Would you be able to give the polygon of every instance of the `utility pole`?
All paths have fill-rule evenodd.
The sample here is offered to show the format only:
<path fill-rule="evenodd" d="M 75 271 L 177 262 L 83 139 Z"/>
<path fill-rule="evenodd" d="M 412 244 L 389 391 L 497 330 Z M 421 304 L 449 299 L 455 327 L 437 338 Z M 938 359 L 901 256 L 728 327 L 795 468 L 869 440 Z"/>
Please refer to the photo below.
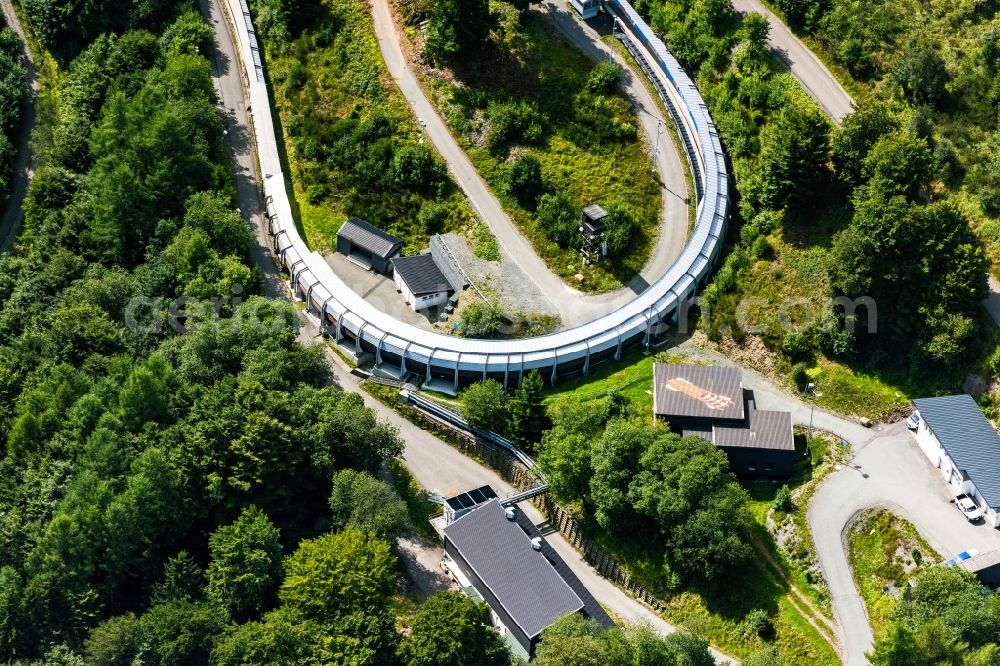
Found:
<path fill-rule="evenodd" d="M 656 164 L 656 159 L 660 154 L 659 141 L 659 137 L 662 132 L 662 128 L 663 122 L 661 118 L 657 118 L 657 127 L 655 141 L 654 159 L 653 162 L 652 169 L 654 173 L 657 171 Z"/>
<path fill-rule="evenodd" d="M 815 402 L 815 384 L 811 382 L 807 384 L 806 391 L 810 398 L 810 414 L 808 432 L 805 455 L 808 455 L 810 450 L 811 441 L 813 437 L 813 418 Z"/>

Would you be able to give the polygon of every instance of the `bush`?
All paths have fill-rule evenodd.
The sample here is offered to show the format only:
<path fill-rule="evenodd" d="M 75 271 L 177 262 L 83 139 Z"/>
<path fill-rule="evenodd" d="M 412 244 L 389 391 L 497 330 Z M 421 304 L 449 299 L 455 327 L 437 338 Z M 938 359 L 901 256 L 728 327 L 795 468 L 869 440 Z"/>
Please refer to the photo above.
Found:
<path fill-rule="evenodd" d="M 751 641 L 760 638 L 766 638 L 773 635 L 774 629 L 773 623 L 769 615 L 763 609 L 754 609 L 747 613 L 743 620 L 737 626 L 737 632 L 744 641 Z"/>
<path fill-rule="evenodd" d="M 423 194 L 440 195 L 447 179 L 446 166 L 424 145 L 407 145 L 398 150 L 393 157 L 392 166 L 392 176 L 394 181 L 399 187 Z"/>
<path fill-rule="evenodd" d="M 472 233 L 473 241 L 473 252 L 475 256 L 486 261 L 498 262 L 502 259 L 497 240 L 485 223 L 478 222 L 474 228 Z"/>
<path fill-rule="evenodd" d="M 541 196 L 538 202 L 536 212 L 536 221 L 539 227 L 548 238 L 563 248 L 572 248 L 580 245 L 580 235 L 576 209 L 569 197 L 562 193 L 552 194 L 545 193 Z"/>
<path fill-rule="evenodd" d="M 854 349 L 855 337 L 853 333 L 847 330 L 844 320 L 833 311 L 827 311 L 822 317 L 816 332 L 816 343 L 822 352 L 833 358 L 848 359 L 853 355 Z"/>
<path fill-rule="evenodd" d="M 523 101 L 511 102 L 488 104 L 486 114 L 489 123 L 486 132 L 486 144 L 491 149 L 498 149 L 508 144 L 520 142 L 531 143 L 539 141 L 543 137 L 545 119 L 533 103 Z"/>
<path fill-rule="evenodd" d="M 789 513 L 794 510 L 795 506 L 789 487 L 786 484 L 781 486 L 772 502 L 772 509 L 776 511 L 780 511 L 785 513 Z"/>
<path fill-rule="evenodd" d="M 812 351 L 809 338 L 805 334 L 795 331 L 789 331 L 783 338 L 781 346 L 781 350 L 790 360 L 797 361 L 803 361 L 810 357 Z"/>
<path fill-rule="evenodd" d="M 605 237 L 608 245 L 608 252 L 610 256 L 619 256 L 626 253 L 631 243 L 638 224 L 624 205 L 619 202 L 614 202 L 608 207 L 607 216 L 604 220 L 607 228 Z"/>
<path fill-rule="evenodd" d="M 543 186 L 541 170 L 541 164 L 537 158 L 528 154 L 521 154 L 507 168 L 505 172 L 505 187 L 507 194 L 513 197 L 525 208 L 532 209 L 537 205 L 538 199 L 543 191 Z"/>
<path fill-rule="evenodd" d="M 806 388 L 810 380 L 807 370 L 807 365 L 804 363 L 797 363 L 792 369 L 790 374 L 792 380 L 800 391 L 804 391 Z"/>
<path fill-rule="evenodd" d="M 464 337 L 471 338 L 492 338 L 498 336 L 503 320 L 502 313 L 498 305 L 492 302 L 478 300 L 463 308 L 459 320 L 459 334 Z"/>
<path fill-rule="evenodd" d="M 622 73 L 622 67 L 616 63 L 602 60 L 593 68 L 589 74 L 585 85 L 588 92 L 597 95 L 609 95 L 615 92 L 621 79 Z"/>
<path fill-rule="evenodd" d="M 449 210 L 447 206 L 439 203 L 425 202 L 421 207 L 418 214 L 418 221 L 426 234 L 433 235 L 439 233 L 443 230 L 448 217 Z"/>

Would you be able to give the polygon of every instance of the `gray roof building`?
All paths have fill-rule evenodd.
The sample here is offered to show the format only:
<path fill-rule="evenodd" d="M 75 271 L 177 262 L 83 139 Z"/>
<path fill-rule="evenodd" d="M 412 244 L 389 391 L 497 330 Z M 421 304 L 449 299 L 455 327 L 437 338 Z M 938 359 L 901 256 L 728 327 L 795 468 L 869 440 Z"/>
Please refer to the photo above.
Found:
<path fill-rule="evenodd" d="M 711 441 L 717 446 L 725 448 L 732 447 L 794 451 L 794 437 L 790 412 L 784 412 L 750 409 L 749 414 L 749 427 L 714 426 Z"/>
<path fill-rule="evenodd" d="M 389 268 L 389 259 L 400 255 L 403 240 L 386 232 L 357 217 L 351 217 L 342 225 L 337 234 L 337 251 L 347 256 L 349 260 L 367 269 L 373 269 L 380 273 L 386 273 Z"/>
<path fill-rule="evenodd" d="M 957 469 L 973 483 L 986 504 L 994 510 L 1000 509 L 1000 437 L 971 396 L 963 394 L 948 396 L 917 399 L 913 400 L 923 422 L 945 450 Z"/>
<path fill-rule="evenodd" d="M 450 291 L 454 290 L 447 278 L 439 268 L 431 254 L 421 254 L 416 256 L 398 257 L 391 260 L 392 267 L 395 272 L 405 283 L 412 294 L 416 296 Z"/>
<path fill-rule="evenodd" d="M 561 616 L 584 609 L 584 602 L 559 574 L 544 553 L 533 549 L 528 535 L 515 521 L 506 519 L 504 508 L 498 499 L 493 499 L 459 518 L 444 529 L 446 553 L 461 567 L 476 589 L 529 653 L 541 632 Z"/>
<path fill-rule="evenodd" d="M 654 368 L 653 394 L 654 412 L 657 416 L 731 420 L 740 420 L 744 418 L 744 398 L 739 368 L 655 363 Z"/>

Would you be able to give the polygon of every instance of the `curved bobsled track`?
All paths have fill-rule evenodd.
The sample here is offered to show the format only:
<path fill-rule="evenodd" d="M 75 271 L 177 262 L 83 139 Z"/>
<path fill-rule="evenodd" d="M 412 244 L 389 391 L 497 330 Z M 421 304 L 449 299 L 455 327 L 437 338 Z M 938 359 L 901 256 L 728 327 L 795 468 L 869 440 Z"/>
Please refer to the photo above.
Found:
<path fill-rule="evenodd" d="M 696 87 L 662 43 L 626 0 L 607 0 L 604 7 L 618 18 L 619 37 L 638 61 L 672 114 L 693 172 L 698 199 L 695 227 L 681 254 L 668 271 L 628 304 L 593 321 L 548 335 L 514 340 L 481 340 L 442 335 L 397 320 L 366 301 L 341 280 L 318 252 L 310 252 L 295 227 L 281 166 L 259 46 L 246 0 L 223 0 L 238 47 L 266 206 L 266 222 L 276 255 L 290 276 L 293 294 L 304 300 L 308 311 L 320 318 L 324 332 L 374 356 L 377 364 L 390 363 L 404 371 L 423 374 L 427 381 L 443 380 L 455 386 L 491 376 L 507 386 L 518 385 L 525 370 L 538 369 L 553 382 L 562 376 L 581 372 L 586 375 L 592 365 L 609 358 L 619 358 L 624 348 L 637 344 L 650 344 L 679 316 L 684 316 L 698 289 L 706 283 L 720 252 L 729 208 L 728 174 L 717 130 Z"/>

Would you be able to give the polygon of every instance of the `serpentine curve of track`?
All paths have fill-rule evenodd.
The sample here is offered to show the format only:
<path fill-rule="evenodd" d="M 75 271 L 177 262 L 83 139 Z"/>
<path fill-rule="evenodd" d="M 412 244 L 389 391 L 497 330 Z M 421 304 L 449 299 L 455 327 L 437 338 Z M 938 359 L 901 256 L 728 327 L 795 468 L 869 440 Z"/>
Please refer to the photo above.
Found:
<path fill-rule="evenodd" d="M 223 0 L 237 43 L 266 206 L 267 227 L 278 259 L 291 278 L 292 292 L 306 302 L 307 310 L 319 317 L 327 334 L 352 343 L 357 351 L 373 352 L 377 364 L 390 363 L 407 372 L 422 373 L 427 380 L 443 380 L 455 386 L 491 376 L 506 385 L 519 384 L 524 371 L 539 368 L 554 383 L 558 377 L 581 372 L 586 375 L 593 364 L 612 358 L 620 358 L 623 349 L 636 343 L 649 344 L 686 310 L 700 287 L 706 283 L 721 250 L 729 210 L 728 173 L 718 133 L 700 93 L 674 57 L 626 0 L 606 0 L 604 7 L 619 19 L 621 40 L 638 61 L 671 112 L 693 172 L 698 199 L 695 227 L 678 260 L 658 279 L 627 305 L 584 324 L 543 336 L 511 340 L 470 339 L 439 334 L 403 322 L 377 309 L 344 283 L 318 252 L 310 251 L 295 227 L 279 155 L 261 53 L 246 0 Z"/>

